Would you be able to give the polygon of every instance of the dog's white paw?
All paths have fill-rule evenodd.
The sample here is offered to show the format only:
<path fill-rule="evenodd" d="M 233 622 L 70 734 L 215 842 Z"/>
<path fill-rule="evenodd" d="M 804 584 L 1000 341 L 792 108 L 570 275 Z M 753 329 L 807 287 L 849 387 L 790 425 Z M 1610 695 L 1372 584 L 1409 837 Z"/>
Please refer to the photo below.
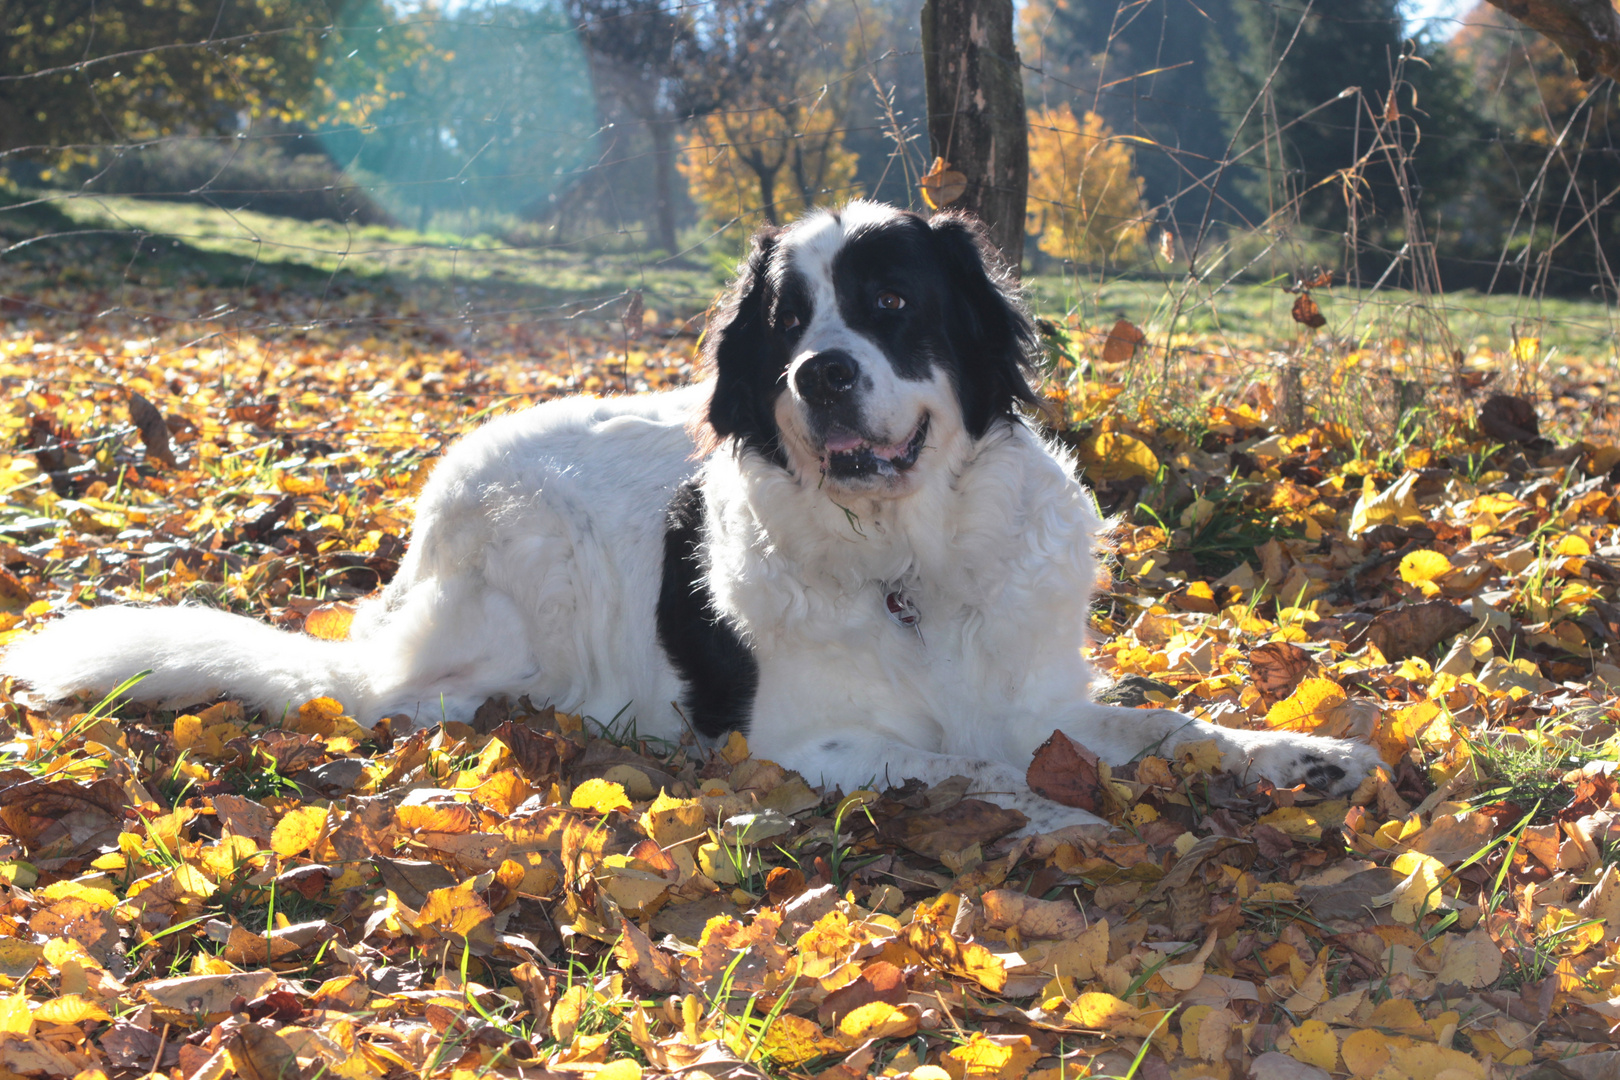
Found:
<path fill-rule="evenodd" d="M 1351 740 L 1293 736 L 1273 743 L 1268 742 L 1248 748 L 1252 772 L 1285 789 L 1301 784 L 1335 797 L 1347 797 L 1353 794 L 1368 774 L 1384 763 L 1374 746 Z"/>

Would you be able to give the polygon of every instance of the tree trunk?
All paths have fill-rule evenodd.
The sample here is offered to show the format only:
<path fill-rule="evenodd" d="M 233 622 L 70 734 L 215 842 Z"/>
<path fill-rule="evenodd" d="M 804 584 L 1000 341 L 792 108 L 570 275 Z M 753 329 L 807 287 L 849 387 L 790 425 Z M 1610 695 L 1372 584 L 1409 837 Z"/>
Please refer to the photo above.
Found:
<path fill-rule="evenodd" d="M 673 159 L 675 121 L 667 119 L 648 120 L 648 128 L 652 139 L 655 170 L 655 191 L 656 243 L 670 255 L 675 255 L 678 249 L 676 236 Z"/>
<path fill-rule="evenodd" d="M 1021 69 L 1013 32 L 1012 0 L 925 0 L 922 11 L 922 36 L 929 131 L 933 152 L 966 177 L 966 192 L 954 205 L 979 215 L 1015 273 L 1020 271 L 1024 240 L 1028 176 L 1028 138 Z"/>
<path fill-rule="evenodd" d="M 780 165 L 767 170 L 761 163 L 744 158 L 756 176 L 761 197 L 761 213 L 765 224 L 773 226 L 780 224 L 775 206 L 774 191 L 776 176 Z"/>
<path fill-rule="evenodd" d="M 1488 0 L 1491 4 L 1552 41 L 1575 65 L 1579 79 L 1588 80 L 1602 74 L 1620 82 L 1620 19 L 1611 0 Z"/>

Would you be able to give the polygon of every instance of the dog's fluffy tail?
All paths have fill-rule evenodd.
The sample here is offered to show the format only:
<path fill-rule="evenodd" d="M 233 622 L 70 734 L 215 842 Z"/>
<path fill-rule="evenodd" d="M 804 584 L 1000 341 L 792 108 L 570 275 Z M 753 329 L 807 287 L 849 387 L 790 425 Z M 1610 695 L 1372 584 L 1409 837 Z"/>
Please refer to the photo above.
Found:
<path fill-rule="evenodd" d="M 65 698 L 81 692 L 107 693 L 138 672 L 151 670 L 128 694 L 135 699 L 178 706 L 206 702 L 223 693 L 269 712 L 294 707 L 321 695 L 335 697 L 352 711 L 362 708 L 369 695 L 360 643 L 326 641 L 277 629 L 251 619 L 208 608 L 111 606 L 70 614 L 0 654 L 0 672 L 17 677 L 49 700 Z"/>

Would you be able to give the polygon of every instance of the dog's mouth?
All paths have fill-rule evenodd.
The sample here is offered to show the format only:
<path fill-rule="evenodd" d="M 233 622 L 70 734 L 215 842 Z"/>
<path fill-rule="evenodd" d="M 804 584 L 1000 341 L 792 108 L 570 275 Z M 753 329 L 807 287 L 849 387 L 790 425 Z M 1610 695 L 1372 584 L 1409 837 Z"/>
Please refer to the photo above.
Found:
<path fill-rule="evenodd" d="M 841 480 L 853 480 L 897 476 L 914 467 L 925 444 L 929 428 L 929 416 L 925 414 L 909 437 L 901 441 L 889 444 L 878 444 L 851 432 L 836 430 L 828 434 L 823 443 L 822 470 L 825 475 Z"/>

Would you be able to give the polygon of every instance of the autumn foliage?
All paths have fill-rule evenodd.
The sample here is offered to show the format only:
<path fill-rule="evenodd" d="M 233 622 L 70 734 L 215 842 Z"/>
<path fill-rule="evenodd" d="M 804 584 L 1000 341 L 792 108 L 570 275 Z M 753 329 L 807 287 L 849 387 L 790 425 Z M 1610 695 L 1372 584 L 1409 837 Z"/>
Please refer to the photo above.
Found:
<path fill-rule="evenodd" d="M 1073 449 L 1106 512 L 1121 515 L 1094 653 L 1126 704 L 1183 709 L 1226 725 L 1370 738 L 1388 767 L 1347 801 L 1222 773 L 1212 744 L 1110 768 L 1058 733 L 1029 765 L 1032 786 L 1107 816 L 1109 827 L 1015 839 L 1021 816 L 970 796 L 965 781 L 828 792 L 750 752 L 739 734 L 717 748 L 653 743 L 528 700 L 488 702 L 471 723 L 365 727 L 329 698 L 260 717 L 227 700 L 165 710 L 87 702 L 51 704 L 0 684 L 0 1064 L 13 1075 L 114 1077 L 782 1077 L 1039 1078 L 1136 1075 L 1220 1079 L 1335 1075 L 1382 1080 L 1507 1077 L 1569 1059 L 1610 1067 L 1620 985 L 1620 799 L 1612 772 L 1620 679 L 1620 446 L 1582 426 L 1598 367 L 1570 357 L 1534 399 L 1511 382 L 1513 355 L 1480 347 L 1464 373 L 1502 385 L 1436 386 L 1425 438 L 1402 442 L 1351 431 L 1316 402 L 1293 427 L 1265 382 L 1227 382 L 1189 423 L 1126 389 L 1155 336 L 1124 320 L 1072 321 L 1044 392 L 1052 435 Z M 345 637 L 352 603 L 392 575 L 409 533 L 414 493 L 446 441 L 490 415 L 564 393 L 659 389 L 696 376 L 679 318 L 638 309 L 622 322 L 487 316 L 478 336 L 452 337 L 409 296 L 346 288 L 125 286 L 125 314 L 105 314 L 52 266 L 1 317 L 0 640 L 14 640 L 70 608 L 127 600 L 215 603 L 327 638 Z M 237 326 L 160 315 L 230 309 Z M 1372 362 L 1322 330 L 1343 364 Z"/>
<path fill-rule="evenodd" d="M 798 102 L 783 110 L 767 107 L 710 115 L 694 123 L 692 132 L 682 139 L 678 168 L 705 214 L 716 223 L 739 221 L 748 226 L 762 222 L 783 223 L 810 207 L 829 201 L 822 193 L 836 192 L 838 201 L 858 195 L 853 183 L 857 158 L 845 148 L 839 119 L 830 107 L 800 107 Z"/>
<path fill-rule="evenodd" d="M 1038 238 L 1039 249 L 1048 255 L 1084 263 L 1129 259 L 1143 249 L 1151 220 L 1142 198 L 1142 182 L 1134 173 L 1134 153 L 1129 143 L 1118 138 L 1098 114 L 1088 111 L 1078 120 L 1067 103 L 1059 108 L 1044 108 L 1030 113 L 1030 170 L 1028 232 Z"/>

